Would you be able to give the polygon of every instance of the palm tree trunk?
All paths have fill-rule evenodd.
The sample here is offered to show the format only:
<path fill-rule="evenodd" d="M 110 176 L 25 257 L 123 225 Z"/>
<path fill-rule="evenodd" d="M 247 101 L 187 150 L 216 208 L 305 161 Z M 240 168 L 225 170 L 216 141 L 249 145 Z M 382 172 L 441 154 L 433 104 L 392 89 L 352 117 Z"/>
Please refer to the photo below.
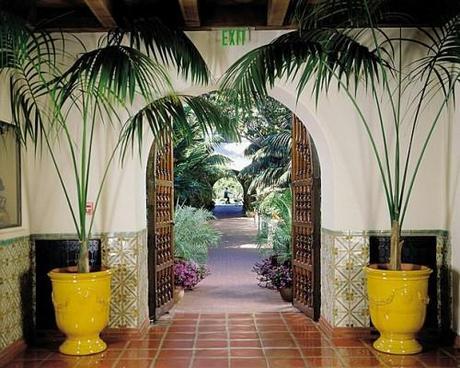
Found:
<path fill-rule="evenodd" d="M 78 272 L 81 273 L 86 273 L 90 272 L 89 261 L 88 243 L 88 239 L 82 239 L 84 240 L 80 240 L 80 248 L 78 266 Z"/>
<path fill-rule="evenodd" d="M 393 220 L 392 223 L 391 235 L 390 244 L 390 255 L 389 270 L 401 270 L 401 251 L 403 242 L 400 239 L 400 224 L 398 220 Z"/>

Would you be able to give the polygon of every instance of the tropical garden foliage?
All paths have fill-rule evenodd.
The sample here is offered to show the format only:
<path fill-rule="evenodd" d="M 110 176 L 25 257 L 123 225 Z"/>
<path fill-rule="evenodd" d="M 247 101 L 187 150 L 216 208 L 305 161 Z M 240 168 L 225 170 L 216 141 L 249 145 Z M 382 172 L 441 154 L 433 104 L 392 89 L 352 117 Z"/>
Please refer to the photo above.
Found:
<path fill-rule="evenodd" d="M 228 71 L 223 83 L 223 89 L 232 96 L 237 96 L 243 105 L 250 106 L 267 96 L 268 90 L 280 79 L 287 79 L 296 83 L 298 98 L 303 98 L 303 92 L 309 92 L 319 104 L 322 95 L 334 89 L 344 94 L 354 107 L 377 163 L 388 211 L 388 219 L 392 229 L 390 269 L 400 269 L 402 243 L 400 239 L 401 230 L 411 202 L 414 185 L 426 152 L 438 125 L 443 121 L 443 114 L 455 99 L 455 90 L 460 80 L 460 13 L 454 12 L 444 23 L 431 28 L 422 28 L 410 23 L 410 18 L 398 17 L 396 24 L 414 27 L 418 32 L 407 31 L 402 28 L 384 29 L 379 24 L 395 23 L 395 14 L 387 11 L 388 0 L 358 0 L 348 1 L 332 0 L 316 2 L 297 1 L 296 11 L 297 29 L 283 34 L 268 44 L 250 51 L 236 62 Z M 372 102 L 376 116 L 365 109 L 358 97 L 358 91 L 366 92 L 369 97 L 365 106 Z M 383 112 L 383 105 L 391 109 L 389 114 Z M 424 114 L 429 110 L 435 114 Z"/>
<path fill-rule="evenodd" d="M 292 117 L 290 112 L 284 121 L 281 121 L 279 126 L 274 126 L 273 132 L 263 136 L 253 137 L 252 144 L 245 150 L 245 155 L 253 160 L 247 167 L 240 171 L 239 176 L 245 181 L 250 180 L 250 184 L 248 188 L 248 192 L 255 192 L 261 194 L 274 188 L 284 188 L 288 187 L 290 183 L 291 161 L 291 123 Z"/>
<path fill-rule="evenodd" d="M 178 205 L 175 210 L 175 228 L 174 226 L 175 257 L 185 260 L 203 264 L 207 263 L 208 253 L 208 249 L 217 245 L 220 239 L 220 235 L 218 231 L 211 226 L 210 221 L 214 219 L 213 213 L 203 208 L 196 208 L 188 206 Z"/>
<path fill-rule="evenodd" d="M 230 160 L 221 155 L 215 153 L 215 148 L 221 143 L 235 142 L 235 137 L 227 134 L 213 134 L 205 136 L 198 130 L 194 130 L 194 139 L 184 139 L 180 136 L 181 132 L 175 132 L 175 180 L 176 198 L 179 202 L 198 207 L 212 208 L 212 202 L 210 187 L 220 179 L 227 178 L 231 181 L 235 177 L 243 187 L 242 199 L 246 208 L 251 209 L 252 203 L 258 195 L 264 196 L 270 189 L 288 187 L 290 180 L 290 162 L 291 128 L 292 113 L 285 107 L 274 99 L 267 97 L 250 106 L 239 106 L 237 101 L 234 97 L 223 96 L 217 92 L 202 96 L 209 102 L 219 107 L 231 125 L 237 127 L 241 136 L 249 140 L 250 144 L 245 153 L 252 160 L 251 164 L 238 173 L 227 169 Z M 193 127 L 194 116 L 192 112 L 189 116 L 190 123 Z M 219 192 L 214 194 L 214 199 L 218 198 Z"/>
<path fill-rule="evenodd" d="M 208 210 L 201 208 L 197 208 L 181 205 L 177 205 L 175 211 L 175 215 L 174 220 L 175 224 L 174 229 L 174 252 L 175 260 L 174 265 L 175 281 L 175 285 L 182 288 L 191 290 L 210 273 L 206 264 L 208 257 L 208 252 L 209 248 L 216 246 L 219 242 L 221 235 L 209 222 L 214 219 L 213 214 Z"/>
<path fill-rule="evenodd" d="M 178 130 L 174 130 L 174 176 L 175 198 L 177 203 L 183 204 L 194 207 L 212 209 L 213 205 L 213 186 L 215 182 L 221 178 L 235 175 L 227 166 L 230 160 L 227 157 L 215 152 L 215 147 L 223 140 L 219 135 L 215 135 L 208 137 L 204 136 L 200 129 L 194 129 L 191 137 Z"/>
<path fill-rule="evenodd" d="M 255 198 L 266 195 L 269 189 L 287 187 L 290 180 L 290 165 L 291 127 L 292 113 L 279 102 L 268 96 L 255 100 L 249 105 L 242 105 L 234 95 L 215 92 L 205 96 L 210 101 L 219 106 L 223 113 L 233 125 L 237 126 L 241 136 L 251 143 L 244 154 L 253 161 L 238 173 L 237 178 L 243 188 L 243 201 L 245 209 L 252 209 Z M 230 142 L 226 138 L 223 142 Z"/>
<path fill-rule="evenodd" d="M 259 231 L 257 239 L 259 250 L 266 257 L 261 261 L 256 263 L 252 270 L 256 272 L 260 287 L 275 289 L 288 288 L 292 287 L 292 249 L 291 245 L 292 215 L 292 193 L 290 187 L 281 191 L 272 192 L 261 201 L 255 204 L 261 218 L 261 227 Z"/>
<path fill-rule="evenodd" d="M 258 236 L 258 244 L 261 252 L 276 256 L 281 263 L 292 258 L 291 241 L 292 211 L 292 193 L 290 187 L 281 191 L 272 192 L 268 195 L 260 202 L 255 205 L 262 219 L 261 229 Z"/>

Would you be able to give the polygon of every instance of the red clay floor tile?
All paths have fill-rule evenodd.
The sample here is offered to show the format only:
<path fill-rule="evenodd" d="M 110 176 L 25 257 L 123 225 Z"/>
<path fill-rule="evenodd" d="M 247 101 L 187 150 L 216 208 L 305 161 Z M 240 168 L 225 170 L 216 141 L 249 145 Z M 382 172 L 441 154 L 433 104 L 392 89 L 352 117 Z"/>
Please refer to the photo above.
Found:
<path fill-rule="evenodd" d="M 256 339 L 260 336 L 255 332 L 232 332 L 231 330 L 230 335 L 230 339 L 235 340 L 245 340 L 249 339 L 254 340 L 252 339 Z"/>
<path fill-rule="evenodd" d="M 157 350 L 151 349 L 127 349 L 123 353 L 122 352 L 121 359 L 152 359 L 156 356 L 157 352 Z"/>
<path fill-rule="evenodd" d="M 308 357 L 310 358 L 305 358 L 308 367 L 315 368 L 325 367 L 329 368 L 338 367 L 343 367 L 343 365 L 341 361 L 337 358 L 323 357 Z"/>
<path fill-rule="evenodd" d="M 227 346 L 227 341 L 225 340 L 197 340 L 195 346 L 195 348 L 199 349 L 206 348 L 226 348 Z"/>
<path fill-rule="evenodd" d="M 195 338 L 195 334 L 193 333 L 178 333 L 172 332 L 174 333 L 168 333 L 165 338 L 165 339 L 170 340 L 194 340 Z"/>
<path fill-rule="evenodd" d="M 139 359 L 135 360 L 127 359 L 121 359 L 115 364 L 114 368 L 148 368 L 152 365 L 152 361 L 150 360 L 143 360 Z"/>
<path fill-rule="evenodd" d="M 228 334 L 225 332 L 203 332 L 198 334 L 198 340 L 223 340 L 227 339 Z"/>
<path fill-rule="evenodd" d="M 408 368 L 418 368 L 422 366 L 421 361 L 415 356 L 401 356 L 386 354 L 378 354 L 378 359 L 389 367 Z"/>
<path fill-rule="evenodd" d="M 360 356 L 361 357 L 346 357 L 342 358 L 342 361 L 347 365 L 351 367 L 385 367 L 385 364 L 375 357 L 369 356 L 368 357 L 364 357 Z"/>
<path fill-rule="evenodd" d="M 200 350 L 195 350 L 195 357 L 198 358 L 227 358 L 229 353 L 227 349 L 198 349 Z"/>
<path fill-rule="evenodd" d="M 268 367 L 271 368 L 302 368 L 307 367 L 307 366 L 303 359 L 269 359 L 268 362 Z"/>
<path fill-rule="evenodd" d="M 230 346 L 233 348 L 257 348 L 261 347 L 261 342 L 258 340 L 230 340 Z"/>
<path fill-rule="evenodd" d="M 336 357 L 337 353 L 336 354 L 336 349 L 334 349 L 330 347 L 304 347 L 300 349 L 304 357 Z"/>
<path fill-rule="evenodd" d="M 192 367 L 195 368 L 228 368 L 229 364 L 229 363 L 228 359 L 194 359 Z"/>
<path fill-rule="evenodd" d="M 190 359 L 177 359 L 173 360 L 169 359 L 159 359 L 157 360 L 156 360 L 152 368 L 188 368 L 190 364 Z"/>
<path fill-rule="evenodd" d="M 294 340 L 290 339 L 261 339 L 264 348 L 270 347 L 275 348 L 281 348 L 290 347 L 294 348 L 296 347 L 296 343 Z"/>
<path fill-rule="evenodd" d="M 193 350 L 189 349 L 185 350 L 186 349 L 161 349 L 158 355 L 158 359 L 180 359 L 192 357 L 193 353 Z"/>
<path fill-rule="evenodd" d="M 142 340 L 130 340 L 126 348 L 127 349 L 156 349 L 160 346 L 161 340 L 157 340 L 155 339 L 153 340 L 149 339 L 146 339 Z"/>
<path fill-rule="evenodd" d="M 57 360 L 45 360 L 40 367 L 51 368 L 70 368 L 77 367 L 79 364 L 78 360 L 73 361 L 73 362 L 66 360 L 61 360 L 55 359 Z"/>
<path fill-rule="evenodd" d="M 164 349 L 189 349 L 193 348 L 194 341 L 192 340 L 164 340 L 162 345 L 161 348 Z"/>
<path fill-rule="evenodd" d="M 317 328 L 317 324 L 299 313 L 241 313 L 223 314 L 178 314 L 140 335 L 124 336 L 120 333 L 107 334 L 106 339 L 109 349 L 102 353 L 84 357 L 73 357 L 60 354 L 57 350 L 58 343 L 47 344 L 39 348 L 31 348 L 17 355 L 6 367 L 11 368 L 41 368 L 45 367 L 61 368 L 128 368 L 132 367 L 141 368 L 297 368 L 301 367 L 312 368 L 326 367 L 333 368 L 345 367 L 356 368 L 362 367 L 441 368 L 460 367 L 460 352 L 452 348 L 435 349 L 412 356 L 398 356 L 380 353 L 372 348 L 372 339 L 368 338 L 339 337 L 331 338 L 326 336 Z"/>
<path fill-rule="evenodd" d="M 231 357 L 246 357 L 257 358 L 261 358 L 265 355 L 264 354 L 262 349 L 241 349 L 237 348 L 239 349 L 231 349 L 230 352 Z"/>
<path fill-rule="evenodd" d="M 265 349 L 264 349 L 266 356 L 270 358 L 300 358 L 301 356 L 300 351 L 297 349 L 285 348 L 287 349 L 275 348 L 267 348 Z"/>
<path fill-rule="evenodd" d="M 253 358 L 234 358 L 232 357 L 230 361 L 230 367 L 233 368 L 267 368 L 267 363 L 265 359 Z"/>

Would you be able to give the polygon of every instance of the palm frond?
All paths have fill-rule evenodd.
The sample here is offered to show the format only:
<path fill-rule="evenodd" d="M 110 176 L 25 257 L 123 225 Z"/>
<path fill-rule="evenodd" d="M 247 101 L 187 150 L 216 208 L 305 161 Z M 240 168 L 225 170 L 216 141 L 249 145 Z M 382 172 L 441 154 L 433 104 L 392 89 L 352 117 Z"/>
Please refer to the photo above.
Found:
<path fill-rule="evenodd" d="M 192 133 L 185 109 L 185 105 L 189 107 L 196 117 L 196 127 L 205 135 L 211 134 L 214 130 L 223 136 L 230 137 L 238 137 L 238 133 L 237 128 L 222 115 L 220 109 L 215 105 L 201 97 L 169 95 L 152 102 L 140 110 L 129 119 L 124 126 L 121 137 L 122 143 L 122 157 L 124 157 L 129 146 L 133 149 L 136 144 L 141 150 L 143 139 L 144 129 L 148 127 L 153 134 L 155 142 L 161 146 L 164 142 L 164 138 L 173 132 L 173 125 L 183 132 Z"/>
<path fill-rule="evenodd" d="M 387 6 L 389 0 L 334 0 L 311 2 L 300 0 L 295 0 L 293 16 L 301 29 L 328 28 L 368 28 L 379 22 L 387 22 L 396 16 L 403 17 L 407 16 L 390 12 Z"/>
<path fill-rule="evenodd" d="M 432 30 L 429 34 L 433 41 L 432 44 L 421 44 L 426 51 L 426 56 L 418 59 L 411 76 L 422 80 L 427 79 L 430 84 L 430 79 L 434 79 L 436 88 L 434 92 L 441 90 L 444 96 L 455 93 L 454 85 L 460 80 L 460 14 L 457 14 L 446 21 L 443 26 Z"/>
<path fill-rule="evenodd" d="M 24 143 L 29 137 L 33 142 L 38 143 L 43 132 L 44 126 L 43 122 L 45 118 L 49 118 L 49 107 L 40 99 L 49 89 L 47 85 L 56 76 L 56 58 L 61 54 L 61 50 L 56 46 L 54 38 L 44 31 L 30 29 L 26 23 L 21 19 L 0 10 L 0 75 L 8 77 L 13 122 L 16 126 L 18 134 Z"/>
<path fill-rule="evenodd" d="M 362 78 L 367 82 L 371 79 L 379 80 L 380 76 L 380 66 L 387 63 L 377 55 L 376 50 L 371 50 L 352 37 L 333 29 L 315 29 L 302 31 L 298 30 L 284 34 L 268 44 L 255 49 L 246 54 L 231 66 L 225 75 L 222 84 L 223 91 L 240 96 L 242 105 L 250 106 L 254 100 L 259 100 L 262 96 L 266 96 L 268 89 L 273 87 L 276 80 L 283 78 L 288 78 L 292 80 L 299 76 L 297 91 L 299 96 L 304 90 L 308 82 L 313 81 L 312 94 L 318 95 L 323 90 L 328 90 L 332 81 L 338 79 L 348 86 L 351 82 Z"/>
<path fill-rule="evenodd" d="M 100 95 L 104 95 L 108 98 L 116 97 L 122 101 L 128 99 L 131 103 L 139 92 L 149 102 L 156 97 L 172 90 L 170 79 L 163 66 L 135 49 L 127 46 L 118 45 L 116 46 L 109 46 L 83 53 L 62 76 L 61 81 L 64 85 L 62 89 L 63 100 L 77 89 L 82 89 L 88 93 L 95 91 Z"/>
<path fill-rule="evenodd" d="M 192 82 L 206 84 L 209 80 L 209 70 L 201 54 L 184 32 L 179 30 L 171 29 L 165 25 L 157 18 L 151 18 L 147 19 L 139 19 L 128 24 L 124 27 L 113 31 L 110 40 L 115 40 L 116 43 L 120 42 L 124 34 L 128 34 L 130 46 L 139 50 L 144 49 L 148 55 L 158 62 L 163 63 L 167 65 L 174 64 L 180 74 L 186 79 L 190 78 Z"/>

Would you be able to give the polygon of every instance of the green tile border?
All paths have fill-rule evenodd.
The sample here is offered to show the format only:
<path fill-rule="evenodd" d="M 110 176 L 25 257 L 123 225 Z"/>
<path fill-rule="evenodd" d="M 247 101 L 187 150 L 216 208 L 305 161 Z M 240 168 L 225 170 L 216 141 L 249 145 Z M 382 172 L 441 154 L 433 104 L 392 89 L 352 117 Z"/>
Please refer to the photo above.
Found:
<path fill-rule="evenodd" d="M 3 247 L 13 245 L 11 244 L 16 243 L 19 241 L 30 240 L 30 236 L 19 236 L 17 237 L 16 237 L 0 240 L 0 247 Z"/>
<path fill-rule="evenodd" d="M 73 240 L 78 238 L 77 234 L 73 233 L 45 233 L 43 234 L 31 234 L 30 237 L 31 241 L 38 240 Z M 96 233 L 92 234 L 92 238 L 100 239 L 103 238 L 117 238 L 130 237 L 134 237 L 147 230 L 145 228 L 138 231 L 122 232 L 108 232 Z"/>
<path fill-rule="evenodd" d="M 391 230 L 374 230 L 352 231 L 345 231 L 333 230 L 326 228 L 322 228 L 321 231 L 328 235 L 341 236 L 391 236 Z M 403 236 L 427 236 L 431 235 L 434 236 L 446 237 L 450 234 L 447 230 L 434 229 L 430 230 L 403 230 L 402 233 Z"/>

